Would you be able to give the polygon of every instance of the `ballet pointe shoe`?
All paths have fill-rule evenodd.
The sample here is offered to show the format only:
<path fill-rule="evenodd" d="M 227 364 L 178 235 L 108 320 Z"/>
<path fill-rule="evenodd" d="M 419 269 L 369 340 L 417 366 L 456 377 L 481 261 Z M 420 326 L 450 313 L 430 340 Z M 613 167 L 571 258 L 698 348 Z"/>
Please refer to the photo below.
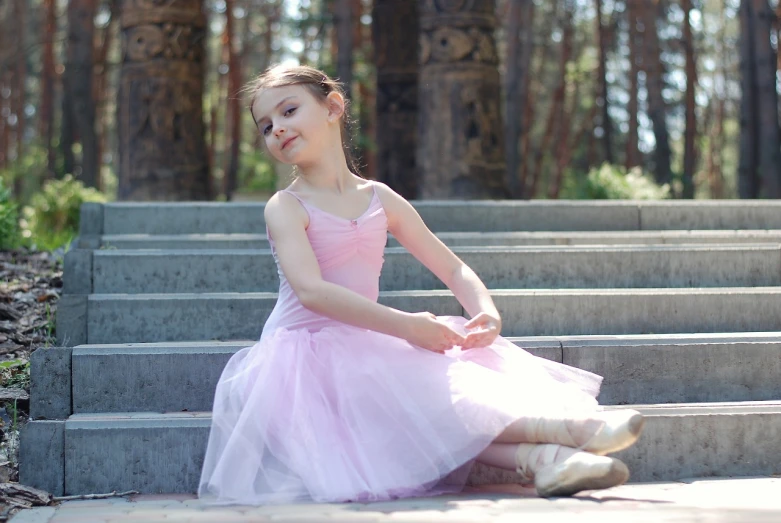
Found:
<path fill-rule="evenodd" d="M 553 443 L 582 450 L 599 455 L 604 455 L 622 450 L 634 444 L 640 436 L 644 423 L 644 418 L 638 411 L 627 409 L 601 411 L 582 417 L 569 417 L 565 415 L 545 416 L 524 419 L 524 431 L 527 442 L 538 443 Z"/>
<path fill-rule="evenodd" d="M 595 490 L 609 488 L 625 483 L 629 477 L 629 472 L 625 464 L 617 459 L 593 454 L 553 444 L 520 444 L 516 453 L 517 471 L 527 483 L 533 481 L 539 497 L 555 497 L 570 496 L 585 490 Z"/>
<path fill-rule="evenodd" d="M 604 426 L 584 445 L 579 448 L 598 455 L 604 455 L 622 450 L 629 447 L 635 443 L 641 434 L 645 420 L 642 414 L 632 409 L 620 409 L 622 410 L 604 411 L 599 414 L 598 418 L 604 421 Z"/>

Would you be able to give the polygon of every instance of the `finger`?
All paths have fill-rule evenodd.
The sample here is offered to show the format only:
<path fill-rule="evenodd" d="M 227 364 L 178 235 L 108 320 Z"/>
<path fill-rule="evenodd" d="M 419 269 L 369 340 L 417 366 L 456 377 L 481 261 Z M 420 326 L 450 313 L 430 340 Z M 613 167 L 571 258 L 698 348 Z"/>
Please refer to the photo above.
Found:
<path fill-rule="evenodd" d="M 466 328 L 470 328 L 476 325 L 482 321 L 484 321 L 485 312 L 484 314 L 482 312 L 477 315 L 465 323 L 464 325 Z"/>
<path fill-rule="evenodd" d="M 445 336 L 448 341 L 453 345 L 460 345 L 465 342 L 466 337 L 454 330 L 448 326 L 446 326 Z"/>
<path fill-rule="evenodd" d="M 480 348 L 492 344 L 494 336 L 490 331 L 482 331 L 480 332 L 470 333 L 467 337 L 465 341 L 465 348 Z"/>

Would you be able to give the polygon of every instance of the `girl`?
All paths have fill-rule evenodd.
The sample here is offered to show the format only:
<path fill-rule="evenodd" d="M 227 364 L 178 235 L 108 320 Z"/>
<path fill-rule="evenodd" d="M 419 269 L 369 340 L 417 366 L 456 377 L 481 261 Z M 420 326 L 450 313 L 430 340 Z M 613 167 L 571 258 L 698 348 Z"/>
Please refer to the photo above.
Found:
<path fill-rule="evenodd" d="M 267 232 L 280 277 L 279 300 L 266 322 L 259 342 L 234 354 L 224 370 L 216 389 L 211 430 L 198 495 L 218 503 L 258 504 L 312 500 L 322 502 L 367 501 L 459 491 L 462 487 L 474 460 L 517 472 L 543 496 L 556 496 L 619 485 L 629 478 L 625 464 L 605 455 L 626 448 L 638 438 L 644 420 L 635 410 L 600 412 L 595 401 L 601 377 L 533 356 L 500 337 L 502 320 L 488 292 L 476 274 L 431 233 L 408 202 L 384 184 L 363 179 L 350 168 L 343 143 L 346 100 L 338 84 L 316 69 L 279 65 L 264 72 L 251 85 L 250 111 L 270 154 L 279 161 L 295 165 L 299 174 L 287 189 L 277 192 L 265 206 Z M 445 283 L 472 318 L 438 317 L 428 312 L 409 313 L 377 304 L 379 279 L 388 232 Z"/>

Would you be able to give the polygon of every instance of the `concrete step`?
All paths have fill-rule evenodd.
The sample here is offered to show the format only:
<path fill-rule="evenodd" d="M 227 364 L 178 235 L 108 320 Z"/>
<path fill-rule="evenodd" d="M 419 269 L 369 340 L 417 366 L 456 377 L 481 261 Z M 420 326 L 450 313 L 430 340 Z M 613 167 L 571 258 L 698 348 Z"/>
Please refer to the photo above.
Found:
<path fill-rule="evenodd" d="M 55 477 L 57 468 L 63 471 L 65 494 L 136 490 L 145 493 L 183 493 L 196 491 L 210 426 L 210 413 L 168 413 L 75 414 L 63 422 L 32 421 L 26 427 L 22 442 L 21 482 L 35 486 L 42 467 L 49 467 Z M 698 476 L 730 476 L 771 475 L 781 473 L 781 402 L 744 402 L 740 403 L 667 405 L 636 405 L 648 417 L 644 434 L 635 446 L 616 455 L 629 464 L 633 481 L 673 480 Z M 517 482 L 517 476 L 480 467 L 473 471 L 470 481 L 478 484 L 493 481 Z"/>
<path fill-rule="evenodd" d="M 752 333 L 748 334 L 700 334 L 681 337 L 664 336 L 584 337 L 512 337 L 508 339 L 533 354 L 599 374 L 604 380 L 599 399 L 601 404 L 666 403 L 767 400 L 781 398 L 781 333 Z M 211 410 L 216 383 L 228 359 L 237 351 L 254 344 L 251 340 L 228 342 L 208 342 L 84 345 L 73 348 L 71 366 L 72 409 L 74 413 L 141 411 L 165 412 Z"/>
<path fill-rule="evenodd" d="M 781 286 L 781 245 L 751 245 L 728 246 L 641 245 L 620 247 L 593 246 L 481 247 L 455 247 L 454 252 L 477 273 L 490 289 L 565 288 L 716 287 Z M 280 287 L 276 267 L 270 250 L 223 250 L 106 250 L 93 252 L 92 292 L 104 294 L 113 293 L 273 292 Z M 379 289 L 388 291 L 445 289 L 445 285 L 403 248 L 387 248 L 384 263 Z"/>
<path fill-rule="evenodd" d="M 452 247 L 465 246 L 495 246 L 554 245 L 603 245 L 706 244 L 781 243 L 781 230 L 674 230 L 670 231 L 606 231 L 564 232 L 444 232 L 436 234 L 444 243 Z M 398 242 L 392 236 L 389 240 L 389 246 L 398 246 Z"/>
<path fill-rule="evenodd" d="M 781 331 L 781 288 L 771 287 L 750 288 L 676 289 L 625 289 L 495 290 L 490 293 L 503 317 L 503 335 L 508 336 L 541 336 L 684 333 Z M 58 306 L 57 325 L 58 343 L 62 346 L 111 343 L 136 343 L 165 341 L 258 339 L 264 322 L 276 302 L 275 293 L 202 293 L 198 294 L 157 294 L 135 295 L 101 294 L 86 296 L 63 295 Z M 463 309 L 449 291 L 387 291 L 380 294 L 380 303 L 405 311 L 430 311 L 439 315 L 464 315 Z"/>
<path fill-rule="evenodd" d="M 463 232 L 437 233 L 438 238 L 450 246 L 513 246 L 536 245 L 614 245 L 647 244 L 781 243 L 781 230 L 706 230 L 686 231 L 674 230 L 670 231 L 599 231 L 577 232 Z M 98 247 L 106 249 L 268 249 L 269 243 L 265 233 L 248 234 L 121 234 L 101 236 Z M 399 242 L 389 235 L 389 247 L 399 247 Z M 81 249 L 94 247 L 83 241 L 78 245 Z"/>
<path fill-rule="evenodd" d="M 730 229 L 781 229 L 781 202 L 769 200 L 745 201 L 604 201 L 413 201 L 414 205 L 430 228 L 436 232 L 501 231 L 584 231 Z M 104 204 L 86 204 L 82 208 L 81 237 L 109 234 L 261 233 L 264 229 L 263 203 L 159 202 L 116 202 Z"/>

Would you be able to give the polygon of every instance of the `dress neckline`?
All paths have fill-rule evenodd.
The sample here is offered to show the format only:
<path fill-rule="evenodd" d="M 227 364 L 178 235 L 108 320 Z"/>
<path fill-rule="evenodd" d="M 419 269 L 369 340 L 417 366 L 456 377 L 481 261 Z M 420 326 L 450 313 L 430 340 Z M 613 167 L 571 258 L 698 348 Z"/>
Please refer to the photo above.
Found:
<path fill-rule="evenodd" d="M 296 194 L 295 192 L 288 189 L 283 189 L 283 191 L 288 193 L 295 197 L 299 202 L 307 208 L 313 209 L 321 213 L 339 220 L 346 222 L 354 223 L 363 218 L 373 209 L 376 199 L 378 198 L 375 184 L 371 183 L 372 191 L 372 195 L 368 207 L 362 214 L 355 218 L 345 218 L 324 210 L 306 201 Z"/>

